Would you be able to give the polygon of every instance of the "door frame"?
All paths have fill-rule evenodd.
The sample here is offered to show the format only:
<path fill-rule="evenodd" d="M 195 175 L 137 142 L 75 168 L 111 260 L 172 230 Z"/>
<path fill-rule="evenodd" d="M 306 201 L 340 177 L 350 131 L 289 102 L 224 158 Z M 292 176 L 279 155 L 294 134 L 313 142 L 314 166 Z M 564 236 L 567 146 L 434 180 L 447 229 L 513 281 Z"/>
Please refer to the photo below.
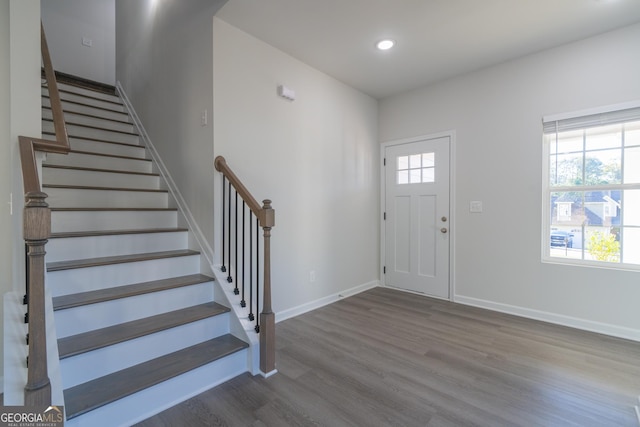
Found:
<path fill-rule="evenodd" d="M 447 300 L 451 301 L 455 301 L 455 247 L 457 227 L 456 226 L 456 200 L 455 193 L 456 185 L 455 181 L 456 149 L 456 134 L 455 130 L 451 130 L 443 132 L 399 139 L 382 142 L 380 146 L 380 209 L 379 213 L 380 223 L 380 260 L 379 273 L 381 278 L 380 282 L 383 287 L 387 287 L 386 280 L 386 276 L 383 269 L 386 261 L 386 231 L 384 218 L 386 197 L 385 166 L 385 152 L 387 147 L 412 143 L 445 137 L 449 137 L 449 219 L 450 223 L 449 228 L 450 235 L 449 248 L 449 294 Z M 394 289 L 425 296 L 427 295 L 420 293 L 393 287 Z M 432 298 L 438 298 L 431 296 L 427 296 Z"/>

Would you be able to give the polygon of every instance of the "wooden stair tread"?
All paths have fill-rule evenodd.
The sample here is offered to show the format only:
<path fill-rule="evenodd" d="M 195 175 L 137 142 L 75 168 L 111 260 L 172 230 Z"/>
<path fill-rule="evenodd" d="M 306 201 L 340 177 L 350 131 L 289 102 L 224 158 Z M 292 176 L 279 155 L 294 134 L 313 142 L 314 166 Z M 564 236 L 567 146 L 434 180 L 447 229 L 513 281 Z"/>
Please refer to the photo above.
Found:
<path fill-rule="evenodd" d="M 168 193 L 168 190 L 164 189 L 152 189 L 138 188 L 116 187 L 85 186 L 70 185 L 54 184 L 43 184 L 42 188 L 72 189 L 81 190 L 111 191 L 125 191 L 140 192 L 163 193 Z"/>
<path fill-rule="evenodd" d="M 100 101 L 111 104 L 119 106 L 123 106 L 121 99 L 117 97 L 117 100 L 109 99 L 104 99 L 100 97 L 96 97 L 85 94 L 80 93 L 69 90 L 63 88 L 59 88 L 59 93 L 63 93 L 72 95 L 93 100 Z M 64 101 L 64 99 L 61 100 Z"/>
<path fill-rule="evenodd" d="M 105 111 L 111 113 L 117 113 L 127 117 L 129 116 L 127 112 L 112 109 L 86 103 L 81 102 L 77 100 L 62 99 L 63 107 L 64 112 L 64 104 L 73 104 L 85 107 L 88 107 Z M 50 101 L 50 96 L 47 94 L 42 94 L 41 97 Z M 118 105 L 123 105 L 121 104 L 114 104 L 116 109 Z"/>
<path fill-rule="evenodd" d="M 150 162 L 153 161 L 150 159 L 135 157 L 101 153 L 78 150 L 71 149 L 69 152 L 70 153 L 89 155 L 95 156 L 115 158 L 120 159 L 125 159 L 141 161 Z M 48 163 L 44 163 L 42 164 L 46 164 Z"/>
<path fill-rule="evenodd" d="M 67 419 L 71 419 L 89 411 L 117 400 L 209 363 L 246 348 L 247 344 L 232 335 L 228 334 L 149 361 L 71 388 L 64 391 Z"/>
<path fill-rule="evenodd" d="M 167 251 L 128 255 L 115 256 L 94 258 L 78 260 L 52 262 L 47 264 L 47 271 L 49 272 L 80 268 L 135 262 L 161 259 L 197 255 L 201 253 L 191 250 L 175 250 L 173 251 Z"/>
<path fill-rule="evenodd" d="M 74 211 L 79 212 L 88 211 L 86 212 L 111 211 L 127 212 L 130 211 L 170 211 L 177 212 L 177 208 L 122 208 L 100 207 L 96 207 L 92 208 L 88 207 L 79 207 L 75 208 L 63 207 L 49 207 L 50 211 L 63 212 L 70 212 Z"/>
<path fill-rule="evenodd" d="M 50 239 L 61 238 L 88 237 L 110 236 L 119 235 L 142 234 L 164 233 L 179 232 L 183 232 L 188 231 L 188 228 L 177 228 L 161 228 L 139 229 L 108 230 L 92 231 L 67 232 L 53 233 L 50 234 Z"/>
<path fill-rule="evenodd" d="M 134 147 L 145 148 L 145 146 L 139 144 L 108 140 L 91 137 L 79 136 L 69 135 L 70 143 L 79 142 L 81 143 L 85 141 L 91 141 L 109 144 L 113 144 Z M 54 139 L 47 139 L 49 140 L 55 140 L 55 133 L 43 131 L 42 133 L 43 139 L 45 135 Z"/>
<path fill-rule="evenodd" d="M 117 95 L 116 86 L 81 77 L 55 70 L 54 71 L 57 82 L 101 93 L 111 95 Z M 44 78 L 44 68 L 41 73 Z M 46 87 L 46 84 L 41 85 Z"/>
<path fill-rule="evenodd" d="M 123 342 L 168 329 L 229 312 L 228 308 L 215 302 L 209 302 L 202 304 L 115 325 L 59 339 L 58 344 L 59 357 L 62 359 Z"/>
<path fill-rule="evenodd" d="M 110 169 L 93 168 L 62 165 L 50 164 L 44 164 L 43 162 L 42 168 L 53 168 L 58 169 L 73 170 L 93 172 L 99 172 L 121 174 L 150 176 L 157 177 L 161 176 L 157 173 L 138 172 L 130 171 L 125 171 Z"/>
<path fill-rule="evenodd" d="M 192 275 L 182 276 L 159 280 L 115 287 L 61 296 L 53 297 L 53 310 L 61 310 L 86 305 L 154 292 L 183 287 L 206 282 L 213 281 L 213 278 L 202 274 L 194 274 Z"/>
<path fill-rule="evenodd" d="M 99 116 L 97 115 L 80 112 L 72 111 L 68 111 L 62 110 L 66 114 L 80 116 L 96 119 L 103 120 L 103 121 L 134 126 L 134 124 L 130 122 L 125 119 L 121 120 Z M 41 108 L 44 110 L 52 110 L 51 106 L 42 106 Z M 48 120 L 50 119 L 45 119 Z M 87 125 L 90 126 L 92 125 Z"/>
<path fill-rule="evenodd" d="M 69 126 L 69 125 L 98 130 L 116 133 L 133 136 L 139 137 L 139 133 L 135 132 L 124 131 L 115 129 L 110 129 L 93 125 L 89 125 L 81 123 L 74 122 L 71 120 L 65 120 L 65 125 Z M 42 117 L 42 121 L 53 122 L 53 119 L 43 118 Z"/>

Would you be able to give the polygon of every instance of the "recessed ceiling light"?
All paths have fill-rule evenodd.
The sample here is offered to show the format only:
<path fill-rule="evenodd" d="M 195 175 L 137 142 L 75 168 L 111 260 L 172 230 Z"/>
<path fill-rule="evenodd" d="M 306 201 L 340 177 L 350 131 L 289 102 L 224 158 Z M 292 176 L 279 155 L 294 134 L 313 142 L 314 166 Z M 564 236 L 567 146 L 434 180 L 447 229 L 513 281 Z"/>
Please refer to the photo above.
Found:
<path fill-rule="evenodd" d="M 382 50 L 388 50 L 392 48 L 395 44 L 395 41 L 390 39 L 385 39 L 377 42 L 376 45 L 377 49 Z"/>

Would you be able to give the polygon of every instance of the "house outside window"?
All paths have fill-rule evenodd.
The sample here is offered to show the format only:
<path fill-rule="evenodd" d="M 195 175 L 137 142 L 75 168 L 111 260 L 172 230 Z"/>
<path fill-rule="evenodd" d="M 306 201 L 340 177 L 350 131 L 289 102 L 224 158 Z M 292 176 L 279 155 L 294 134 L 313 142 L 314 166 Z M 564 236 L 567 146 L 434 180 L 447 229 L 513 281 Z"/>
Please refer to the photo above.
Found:
<path fill-rule="evenodd" d="M 640 270 L 640 101 L 620 106 L 574 114 L 561 115 L 543 118 L 544 145 L 543 196 L 543 260 L 562 263 L 614 267 Z"/>

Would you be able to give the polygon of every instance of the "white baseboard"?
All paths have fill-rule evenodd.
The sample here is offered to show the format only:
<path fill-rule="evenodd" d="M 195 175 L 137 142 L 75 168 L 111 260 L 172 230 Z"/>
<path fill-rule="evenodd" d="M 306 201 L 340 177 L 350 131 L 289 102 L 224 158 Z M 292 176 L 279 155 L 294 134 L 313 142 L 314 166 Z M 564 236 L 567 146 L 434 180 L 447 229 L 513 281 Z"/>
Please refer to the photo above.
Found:
<path fill-rule="evenodd" d="M 505 313 L 556 324 L 626 339 L 636 341 L 640 341 L 640 330 L 614 325 L 568 316 L 506 304 L 459 295 L 454 295 L 454 302 Z"/>
<path fill-rule="evenodd" d="M 380 286 L 380 282 L 376 280 L 327 296 L 283 311 L 281 311 L 276 313 L 276 323 L 282 321 L 289 319 L 324 306 L 345 298 L 349 297 L 373 288 Z"/>

